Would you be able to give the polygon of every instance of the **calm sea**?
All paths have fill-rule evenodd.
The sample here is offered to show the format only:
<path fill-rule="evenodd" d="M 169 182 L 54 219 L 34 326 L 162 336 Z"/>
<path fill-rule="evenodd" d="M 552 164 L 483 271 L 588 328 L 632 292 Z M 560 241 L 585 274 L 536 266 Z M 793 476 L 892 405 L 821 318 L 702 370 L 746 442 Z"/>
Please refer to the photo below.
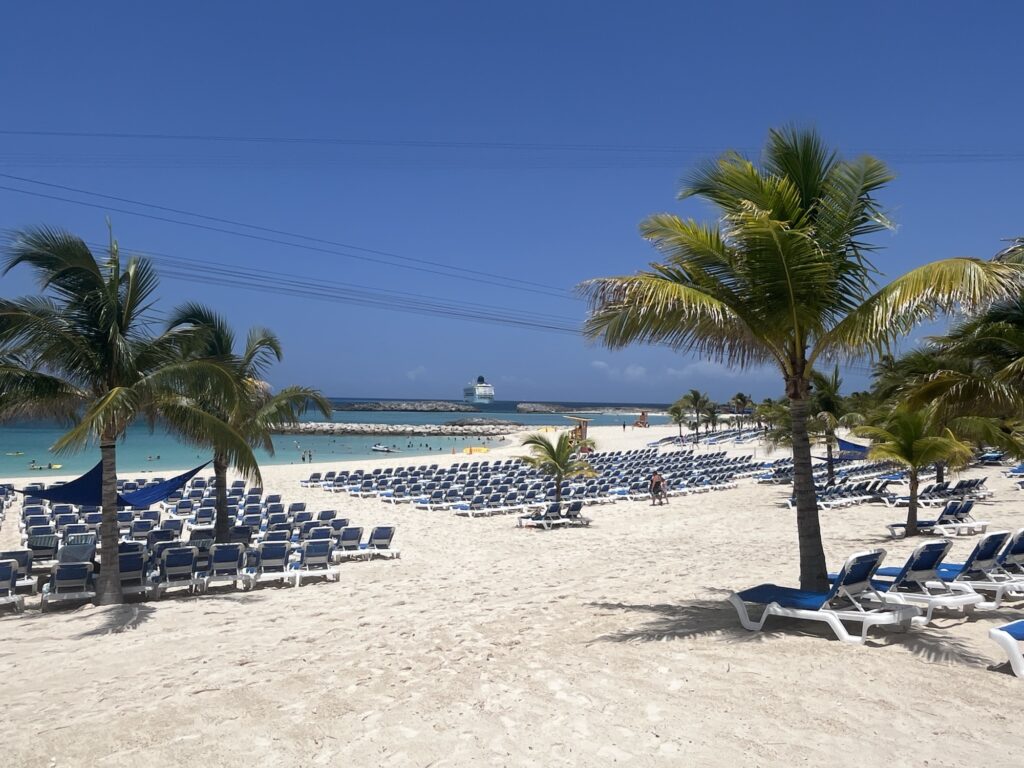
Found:
<path fill-rule="evenodd" d="M 465 447 L 502 445 L 502 441 L 465 437 L 380 438 L 371 436 L 277 435 L 273 440 L 275 451 L 273 456 L 261 451 L 256 452 L 259 462 L 267 464 L 299 464 L 304 451 L 313 451 L 313 461 L 337 461 L 360 460 L 383 455 L 371 451 L 371 445 L 381 442 L 399 449 L 403 455 L 425 456 L 462 451 Z M 35 465 L 61 464 L 60 470 L 39 470 L 41 476 L 84 472 L 99 462 L 99 450 L 95 446 L 74 454 L 55 455 L 48 449 L 64 432 L 57 424 L 34 422 L 0 426 L 0 477 L 25 475 L 34 459 Z M 129 430 L 124 441 L 118 445 L 119 474 L 150 472 L 166 474 L 165 470 L 192 467 L 210 458 L 209 451 L 187 445 L 160 428 L 151 433 L 144 425 L 136 425 Z M 565 425 L 570 422 L 560 414 L 520 414 L 515 411 L 516 402 L 499 402 L 479 407 L 482 413 L 444 412 L 429 413 L 413 412 L 337 411 L 332 418 L 336 422 L 414 425 L 440 424 L 477 415 L 510 420 L 529 425 Z M 634 421 L 630 414 L 587 414 L 594 425 L 613 425 Z M 637 410 L 663 408 L 655 405 L 560 403 L 571 408 L 629 407 Z M 666 423 L 666 417 L 650 416 L 651 423 Z M 322 417 L 308 417 L 312 421 L 323 421 Z M 335 399 L 339 402 L 359 402 L 355 400 Z"/>

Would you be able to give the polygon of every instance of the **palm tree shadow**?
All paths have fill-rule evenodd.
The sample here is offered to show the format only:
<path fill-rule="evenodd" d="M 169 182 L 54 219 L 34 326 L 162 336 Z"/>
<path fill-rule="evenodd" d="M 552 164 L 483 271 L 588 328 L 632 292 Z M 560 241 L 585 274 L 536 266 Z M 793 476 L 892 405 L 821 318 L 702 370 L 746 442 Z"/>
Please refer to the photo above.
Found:
<path fill-rule="evenodd" d="M 945 632 L 943 626 L 913 627 L 909 632 L 878 632 L 865 644 L 872 647 L 883 646 L 901 646 L 915 655 L 931 663 L 958 664 L 994 669 L 999 665 L 993 665 L 991 657 L 980 654 L 973 650 L 968 643 Z"/>
<path fill-rule="evenodd" d="M 103 615 L 99 624 L 92 629 L 79 634 L 75 639 L 82 639 L 113 634 L 119 634 L 137 628 L 150 619 L 156 611 L 156 607 L 142 603 L 127 603 L 103 609 Z"/>
<path fill-rule="evenodd" d="M 639 626 L 632 626 L 600 636 L 591 642 L 643 642 L 708 637 L 727 635 L 734 640 L 748 641 L 761 639 L 765 633 L 754 633 L 746 631 L 740 626 L 735 611 L 730 604 L 723 599 L 703 599 L 681 603 L 641 604 L 593 602 L 586 605 L 607 611 L 625 611 L 654 616 L 651 620 Z M 727 590 L 713 590 L 726 595 Z"/>

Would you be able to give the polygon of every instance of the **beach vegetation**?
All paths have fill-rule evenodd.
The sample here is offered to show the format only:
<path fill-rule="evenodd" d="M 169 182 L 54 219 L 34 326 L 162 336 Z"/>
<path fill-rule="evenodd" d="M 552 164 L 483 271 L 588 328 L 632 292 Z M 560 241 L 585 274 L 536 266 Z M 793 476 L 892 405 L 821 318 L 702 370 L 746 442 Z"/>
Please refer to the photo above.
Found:
<path fill-rule="evenodd" d="M 594 448 L 591 440 L 573 442 L 568 432 L 561 432 L 553 443 L 546 435 L 538 433 L 530 434 L 523 439 L 522 446 L 530 449 L 530 454 L 519 457 L 523 462 L 535 468 L 552 479 L 555 485 L 556 501 L 561 502 L 562 481 L 578 477 L 596 477 L 597 473 L 586 460 L 582 458 L 578 452 L 581 448 Z"/>

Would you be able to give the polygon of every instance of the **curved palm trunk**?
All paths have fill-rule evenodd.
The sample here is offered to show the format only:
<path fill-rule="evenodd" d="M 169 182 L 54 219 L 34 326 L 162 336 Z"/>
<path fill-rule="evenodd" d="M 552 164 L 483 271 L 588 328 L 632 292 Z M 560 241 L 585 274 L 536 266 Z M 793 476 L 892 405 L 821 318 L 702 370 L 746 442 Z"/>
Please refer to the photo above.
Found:
<path fill-rule="evenodd" d="M 96 590 L 97 594 L 96 601 L 98 605 L 120 604 L 123 600 L 119 576 L 118 547 L 119 533 L 117 521 L 116 450 L 116 442 L 113 436 L 104 436 L 100 443 L 102 466 L 102 517 L 100 527 L 100 572 L 97 577 Z"/>
<path fill-rule="evenodd" d="M 800 582 L 802 590 L 827 591 L 829 587 L 813 478 L 810 443 L 807 428 L 809 405 L 805 397 L 791 397 L 792 446 L 794 465 L 793 485 L 797 511 L 798 538 L 800 557 Z"/>
<path fill-rule="evenodd" d="M 936 482 L 940 483 L 944 482 L 945 463 L 940 461 L 935 463 L 936 473 Z"/>
<path fill-rule="evenodd" d="M 227 476 L 228 462 L 226 456 L 216 452 L 213 463 L 215 476 L 215 501 L 216 509 L 215 532 L 215 542 L 220 543 L 226 543 L 229 539 L 231 525 L 229 520 L 227 502 Z"/>
<path fill-rule="evenodd" d="M 913 536 L 918 534 L 917 524 L 919 477 L 917 468 L 911 468 L 909 474 L 909 499 L 906 526 L 906 536 Z"/>
<path fill-rule="evenodd" d="M 830 429 L 826 429 L 826 440 L 827 450 L 826 454 L 827 458 L 827 476 L 828 484 L 831 485 L 834 483 L 834 459 L 833 450 L 834 432 Z"/>

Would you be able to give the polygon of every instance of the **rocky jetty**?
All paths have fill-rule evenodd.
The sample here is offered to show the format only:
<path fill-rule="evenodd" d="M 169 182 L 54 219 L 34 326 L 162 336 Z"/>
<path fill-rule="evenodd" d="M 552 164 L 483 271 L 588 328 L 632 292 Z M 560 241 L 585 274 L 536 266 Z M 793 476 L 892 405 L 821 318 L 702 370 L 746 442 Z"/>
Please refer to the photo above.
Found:
<path fill-rule="evenodd" d="M 517 412 L 529 414 L 551 414 L 564 413 L 569 410 L 563 406 L 553 404 L 533 403 L 519 403 L 516 407 Z"/>
<path fill-rule="evenodd" d="M 334 422 L 303 422 L 282 427 L 274 431 L 279 434 L 305 434 L 328 435 L 357 435 L 409 437 L 416 436 L 462 436 L 495 437 L 509 434 L 523 428 L 506 424 L 437 425 L 365 424 Z"/>
<path fill-rule="evenodd" d="M 334 411 L 375 411 L 418 412 L 478 412 L 477 408 L 469 404 L 451 401 L 383 401 L 379 402 L 358 402 L 334 403 Z"/>
<path fill-rule="evenodd" d="M 446 421 L 445 426 L 455 427 L 476 426 L 494 426 L 517 427 L 524 427 L 525 425 L 519 422 L 494 418 L 480 417 L 470 417 L 468 418 L 447 422 Z"/>

